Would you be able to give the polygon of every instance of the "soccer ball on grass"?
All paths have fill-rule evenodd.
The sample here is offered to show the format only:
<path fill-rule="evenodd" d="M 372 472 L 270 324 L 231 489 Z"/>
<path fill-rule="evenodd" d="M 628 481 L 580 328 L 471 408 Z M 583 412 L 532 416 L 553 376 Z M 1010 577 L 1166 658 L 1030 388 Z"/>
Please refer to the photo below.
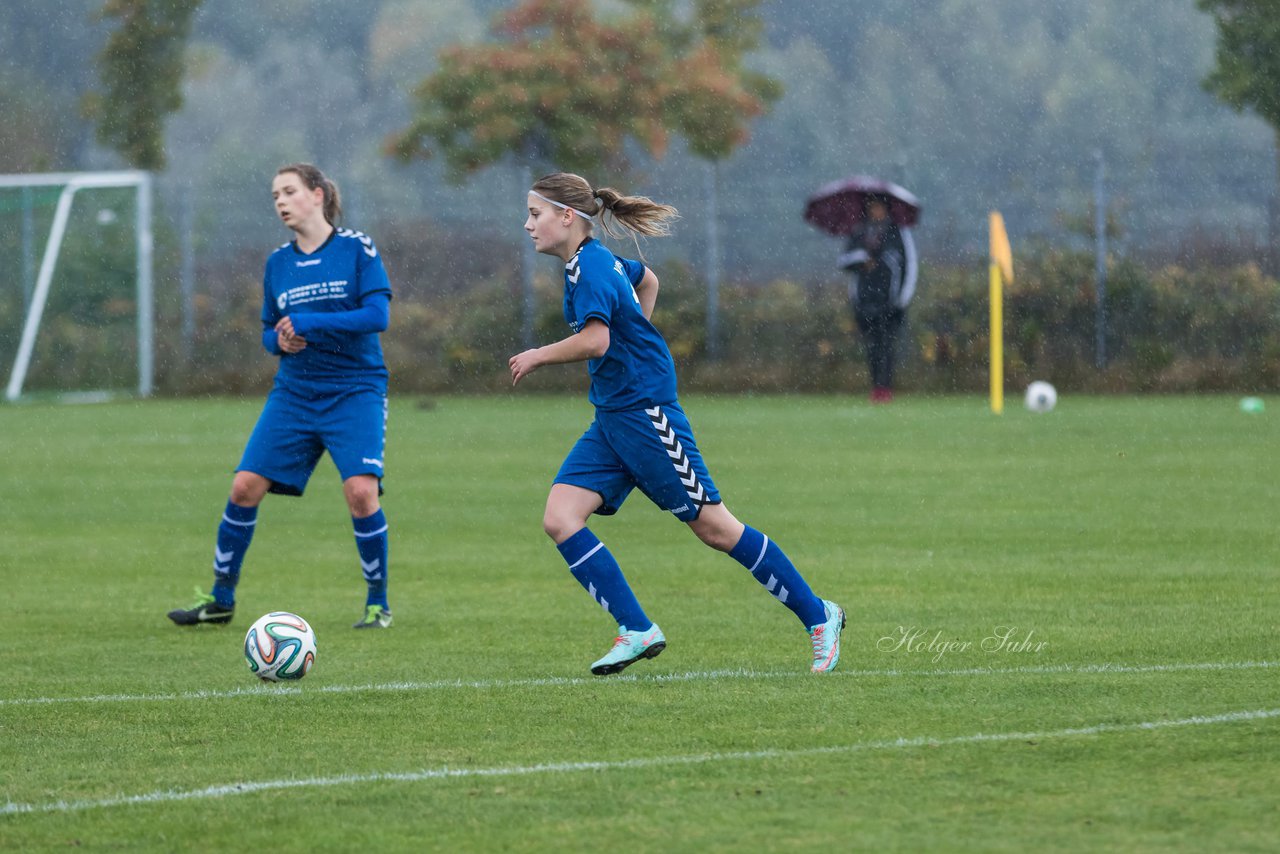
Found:
<path fill-rule="evenodd" d="M 1055 408 L 1057 397 L 1056 390 L 1050 383 L 1042 381 L 1034 381 L 1027 387 L 1025 395 L 1025 405 L 1028 410 L 1039 413 L 1047 413 Z"/>
<path fill-rule="evenodd" d="M 300 680 L 309 672 L 316 656 L 316 642 L 315 633 L 303 618 L 290 612 L 274 611 L 259 618 L 250 628 L 245 637 L 245 656 L 251 671 L 264 681 Z"/>

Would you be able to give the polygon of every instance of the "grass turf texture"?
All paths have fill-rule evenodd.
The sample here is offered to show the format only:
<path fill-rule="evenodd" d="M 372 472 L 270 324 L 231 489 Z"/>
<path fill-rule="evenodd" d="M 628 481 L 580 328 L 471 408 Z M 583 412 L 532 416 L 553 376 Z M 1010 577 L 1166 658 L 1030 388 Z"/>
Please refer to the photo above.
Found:
<path fill-rule="evenodd" d="M 778 539 L 817 590 L 849 611 L 839 673 L 812 677 L 802 627 L 740 568 L 634 493 L 619 517 L 593 521 L 671 643 L 662 657 L 605 680 L 586 669 L 609 646 L 613 625 L 574 583 L 539 524 L 549 478 L 591 413 L 578 399 L 522 397 L 392 401 L 385 505 L 391 527 L 392 631 L 353 632 L 364 599 L 349 520 L 331 463 L 323 459 L 304 499 L 268 498 L 243 572 L 237 616 L 229 627 L 174 628 L 163 615 L 209 581 L 214 527 L 260 400 L 3 406 L 5 615 L 0 631 L 0 849 L 169 850 L 518 850 L 808 850 L 819 845 L 878 850 L 1275 850 L 1280 844 L 1280 725 L 1276 509 L 1280 504 L 1276 419 L 1242 414 L 1229 398 L 1064 399 L 1049 416 L 1012 409 L 995 418 L 978 398 L 904 399 L 884 408 L 836 398 L 690 398 L 685 402 L 716 483 L 738 517 Z M 270 609 L 296 610 L 316 628 L 320 650 L 312 674 L 296 686 L 258 686 L 242 660 L 243 631 Z M 982 649 L 1005 626 L 1020 649 Z"/>

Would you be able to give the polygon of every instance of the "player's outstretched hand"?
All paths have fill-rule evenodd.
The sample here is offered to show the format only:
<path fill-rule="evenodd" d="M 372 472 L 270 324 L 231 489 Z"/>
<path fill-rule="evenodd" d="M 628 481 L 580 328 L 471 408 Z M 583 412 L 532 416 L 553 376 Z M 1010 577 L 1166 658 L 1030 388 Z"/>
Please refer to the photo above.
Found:
<path fill-rule="evenodd" d="M 523 352 L 511 357 L 509 363 L 514 387 L 523 378 L 531 373 L 541 365 L 537 355 L 537 347 Z"/>

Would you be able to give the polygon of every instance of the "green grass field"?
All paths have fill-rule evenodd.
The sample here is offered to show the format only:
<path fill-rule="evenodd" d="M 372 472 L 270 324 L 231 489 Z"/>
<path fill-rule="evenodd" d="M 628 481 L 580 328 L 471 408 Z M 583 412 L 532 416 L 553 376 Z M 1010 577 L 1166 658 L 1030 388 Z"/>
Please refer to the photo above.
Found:
<path fill-rule="evenodd" d="M 549 478 L 591 414 L 581 399 L 519 396 L 392 401 L 385 504 L 391 526 L 392 631 L 352 632 L 364 593 L 336 473 L 324 459 L 304 499 L 268 498 L 244 570 L 232 625 L 178 630 L 163 615 L 210 581 L 213 535 L 234 467 L 260 400 L 1 406 L 4 613 L 0 623 L 0 849 L 117 851 L 726 850 L 1258 850 L 1280 849 L 1280 536 L 1280 400 L 1264 415 L 1242 415 L 1233 397 L 1063 399 L 1055 413 L 991 415 L 979 398 L 906 398 L 886 408 L 840 398 L 692 397 L 685 401 L 713 475 L 732 511 L 782 544 L 818 592 L 849 611 L 839 672 L 809 675 L 807 638 L 797 621 L 729 558 L 713 552 L 636 493 L 619 516 L 594 522 L 670 642 L 665 654 L 618 677 L 593 679 L 586 666 L 609 647 L 614 627 L 572 579 L 539 525 Z M 243 633 L 256 616 L 273 608 L 301 612 L 316 629 L 320 651 L 312 674 L 294 687 L 258 685 L 242 660 Z"/>

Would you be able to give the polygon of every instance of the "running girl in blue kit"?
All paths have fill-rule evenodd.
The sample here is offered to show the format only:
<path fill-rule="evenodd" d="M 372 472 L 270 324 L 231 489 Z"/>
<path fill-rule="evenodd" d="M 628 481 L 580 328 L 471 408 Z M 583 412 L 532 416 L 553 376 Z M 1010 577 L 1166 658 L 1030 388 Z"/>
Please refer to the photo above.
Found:
<path fill-rule="evenodd" d="M 595 407 L 595 419 L 570 452 L 556 476 L 547 501 L 543 523 L 575 578 L 620 626 L 612 649 L 590 667 L 596 676 L 617 673 L 642 658 L 653 658 L 666 647 L 666 638 L 641 607 L 611 553 L 586 526 L 591 514 L 615 514 L 633 488 L 639 487 L 650 500 L 687 524 L 704 543 L 733 557 L 802 622 L 811 637 L 813 672 L 827 672 L 836 667 L 845 614 L 837 604 L 818 598 L 776 543 L 738 520 L 726 509 L 701 457 L 688 420 L 678 402 L 674 364 L 665 340 L 650 322 L 659 286 L 657 276 L 638 261 L 618 257 L 591 236 L 597 221 L 608 235 L 619 237 L 616 226 L 647 236 L 664 236 L 677 210 L 640 196 L 624 196 L 609 188 L 594 190 L 581 176 L 557 172 L 537 180 L 528 194 L 528 217 L 524 226 L 538 252 L 559 257 L 565 262 L 564 315 L 572 333 L 561 341 L 514 355 L 509 361 L 513 384 L 544 365 L 586 361 L 591 379 L 589 398 Z"/>
<path fill-rule="evenodd" d="M 212 594 L 197 589 L 197 600 L 190 608 L 173 610 L 167 615 L 176 625 L 219 624 L 231 621 L 241 566 L 255 530 L 258 507 L 268 492 L 300 497 L 323 452 L 327 451 L 340 473 L 367 590 L 365 611 L 355 628 L 387 628 L 393 623 L 387 598 L 388 524 L 379 502 L 383 473 L 388 377 L 378 335 L 388 327 L 391 292 L 388 277 L 372 239 L 357 231 L 335 227 L 342 210 L 337 186 L 312 164 L 293 164 L 280 169 L 271 183 L 276 213 L 295 238 L 270 255 L 264 272 L 263 346 L 280 360 L 274 385 L 237 468 L 216 538 Z"/>

